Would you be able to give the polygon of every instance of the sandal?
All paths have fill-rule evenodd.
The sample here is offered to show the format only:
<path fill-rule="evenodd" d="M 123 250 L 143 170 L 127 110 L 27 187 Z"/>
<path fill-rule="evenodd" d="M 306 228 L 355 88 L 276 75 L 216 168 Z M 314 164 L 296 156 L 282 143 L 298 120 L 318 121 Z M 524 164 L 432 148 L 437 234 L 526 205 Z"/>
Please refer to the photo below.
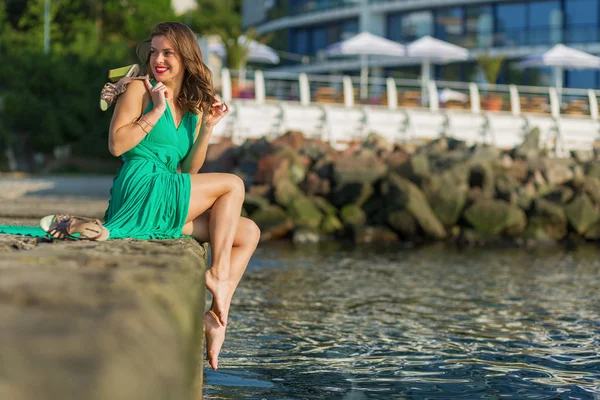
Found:
<path fill-rule="evenodd" d="M 56 239 L 85 240 L 106 241 L 109 236 L 109 230 L 102 225 L 101 220 L 63 214 L 51 215 L 45 217 L 40 220 L 40 227 L 52 237 Z M 74 221 L 80 222 L 72 227 Z"/>
<path fill-rule="evenodd" d="M 147 75 L 141 77 L 135 76 L 139 73 L 140 69 L 138 64 L 133 64 L 128 66 L 115 69 L 109 70 L 109 81 L 104 86 L 101 91 L 100 98 L 100 107 L 102 111 L 106 111 L 111 105 L 115 103 L 119 95 L 126 91 L 127 86 L 131 81 L 136 80 L 146 79 Z"/>

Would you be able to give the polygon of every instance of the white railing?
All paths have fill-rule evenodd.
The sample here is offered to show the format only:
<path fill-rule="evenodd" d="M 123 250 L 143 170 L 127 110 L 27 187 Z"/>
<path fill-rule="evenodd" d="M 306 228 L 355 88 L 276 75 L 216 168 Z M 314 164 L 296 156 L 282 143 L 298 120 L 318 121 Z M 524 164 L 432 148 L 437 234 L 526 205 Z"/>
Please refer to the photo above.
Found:
<path fill-rule="evenodd" d="M 504 148 L 514 147 L 521 141 L 526 131 L 537 126 L 542 132 L 542 147 L 551 148 L 557 156 L 566 156 L 573 150 L 591 150 L 598 135 L 598 90 L 564 89 L 559 94 L 554 87 L 537 87 L 506 85 L 493 85 L 445 81 L 430 81 L 426 88 L 420 80 L 371 77 L 368 81 L 367 98 L 360 98 L 359 77 L 335 75 L 311 75 L 285 72 L 235 71 L 223 69 L 221 75 L 220 93 L 224 100 L 232 103 L 232 112 L 225 123 L 220 125 L 215 138 L 228 135 L 239 141 L 249 138 L 278 135 L 288 130 L 302 130 L 310 136 L 328 140 L 338 147 L 344 147 L 348 142 L 361 139 L 369 132 L 378 132 L 397 142 L 433 139 L 442 135 L 452 136 L 471 143 L 488 143 Z"/>
<path fill-rule="evenodd" d="M 466 109 L 474 112 L 485 111 L 506 111 L 516 115 L 524 113 L 535 113 L 584 117 L 598 119 L 598 106 L 597 97 L 600 91 L 589 89 L 562 89 L 561 93 L 557 93 L 553 87 L 542 87 L 507 85 L 494 85 L 447 81 L 435 81 L 433 86 L 424 91 L 420 80 L 371 77 L 368 82 L 368 98 L 361 99 L 359 95 L 360 78 L 355 76 L 329 75 L 307 75 L 303 73 L 248 71 L 240 72 L 223 69 L 221 73 L 221 92 L 224 99 L 253 99 L 260 102 L 267 101 L 298 101 L 305 105 L 316 103 L 323 104 L 337 103 L 352 106 L 356 104 L 386 106 L 392 109 L 398 107 L 437 107 L 430 99 L 438 99 L 440 109 Z"/>

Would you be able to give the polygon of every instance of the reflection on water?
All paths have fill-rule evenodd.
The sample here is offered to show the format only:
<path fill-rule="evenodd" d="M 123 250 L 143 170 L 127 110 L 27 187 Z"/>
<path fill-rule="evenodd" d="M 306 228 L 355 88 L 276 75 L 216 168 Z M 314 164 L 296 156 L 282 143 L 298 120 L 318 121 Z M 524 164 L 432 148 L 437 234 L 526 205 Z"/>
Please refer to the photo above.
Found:
<path fill-rule="evenodd" d="M 474 399 L 503 398 L 526 399 L 600 399 L 600 252 L 595 246 L 566 252 L 559 248 L 523 249 L 472 249 L 461 251 L 443 246 L 409 249 L 344 248 L 338 244 L 316 247 L 294 247 L 282 243 L 265 245 L 258 250 L 234 299 L 226 346 L 217 373 L 206 370 L 205 399 Z"/>

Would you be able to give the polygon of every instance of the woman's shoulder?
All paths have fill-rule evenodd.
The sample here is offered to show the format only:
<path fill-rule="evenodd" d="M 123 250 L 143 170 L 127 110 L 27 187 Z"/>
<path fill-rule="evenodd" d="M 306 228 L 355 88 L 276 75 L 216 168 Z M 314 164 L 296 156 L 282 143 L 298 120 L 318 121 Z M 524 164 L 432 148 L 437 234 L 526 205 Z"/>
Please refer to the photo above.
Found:
<path fill-rule="evenodd" d="M 143 80 L 136 79 L 127 84 L 125 92 L 120 96 L 118 100 L 129 105 L 133 105 L 137 104 L 142 105 L 142 108 L 145 108 L 149 102 L 150 97 L 146 88 Z"/>

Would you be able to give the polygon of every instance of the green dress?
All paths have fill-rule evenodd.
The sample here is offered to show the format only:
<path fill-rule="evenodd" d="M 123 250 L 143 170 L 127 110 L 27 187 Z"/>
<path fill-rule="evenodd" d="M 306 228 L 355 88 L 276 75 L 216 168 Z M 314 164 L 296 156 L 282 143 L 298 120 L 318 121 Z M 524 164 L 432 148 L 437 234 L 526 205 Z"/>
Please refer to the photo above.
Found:
<path fill-rule="evenodd" d="M 182 229 L 186 221 L 189 206 L 191 187 L 190 174 L 177 172 L 178 165 L 191 149 L 194 139 L 198 116 L 190 113 L 185 113 L 178 128 L 168 105 L 167 109 L 148 134 L 132 149 L 122 155 L 124 163 L 113 181 L 108 208 L 104 217 L 104 226 L 110 230 L 110 239 L 126 238 L 147 239 L 158 239 L 177 238 L 182 236 Z M 0 233 L 39 236 L 47 235 L 40 227 L 9 226 L 0 226 Z M 151 100 L 143 114 L 152 110 L 153 104 Z"/>

